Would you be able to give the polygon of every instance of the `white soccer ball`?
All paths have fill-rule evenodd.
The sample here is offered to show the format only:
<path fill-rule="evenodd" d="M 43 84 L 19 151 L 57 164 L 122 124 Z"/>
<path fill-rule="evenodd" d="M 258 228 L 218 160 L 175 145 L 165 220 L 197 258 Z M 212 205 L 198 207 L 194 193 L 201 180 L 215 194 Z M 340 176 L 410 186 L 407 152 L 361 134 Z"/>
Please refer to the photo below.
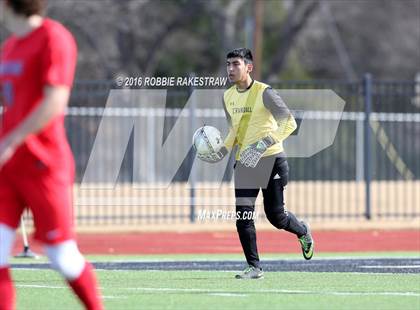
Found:
<path fill-rule="evenodd" d="M 218 153 L 224 145 L 224 142 L 220 132 L 218 129 L 212 126 L 203 126 L 196 130 L 193 136 L 193 142 L 192 140 L 193 145 L 199 156 L 204 156 L 216 153 Z"/>

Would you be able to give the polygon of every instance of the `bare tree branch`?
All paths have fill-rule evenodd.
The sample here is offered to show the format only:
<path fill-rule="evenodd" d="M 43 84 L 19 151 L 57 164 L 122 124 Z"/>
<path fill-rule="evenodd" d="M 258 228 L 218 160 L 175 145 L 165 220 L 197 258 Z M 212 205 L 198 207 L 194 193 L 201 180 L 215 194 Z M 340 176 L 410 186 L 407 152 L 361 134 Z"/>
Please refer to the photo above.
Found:
<path fill-rule="evenodd" d="M 275 56 L 270 66 L 269 79 L 275 78 L 283 68 L 288 54 L 292 48 L 299 34 L 306 25 L 311 15 L 315 12 L 319 5 L 319 1 L 296 1 L 294 5 L 281 27 L 281 29 L 278 33 L 277 41 L 279 47 L 275 54 Z"/>
<path fill-rule="evenodd" d="M 200 2 L 189 0 L 180 8 L 177 16 L 169 23 L 166 26 L 162 27 L 154 42 L 148 47 L 148 51 L 143 61 L 144 65 L 142 70 L 145 75 L 150 75 L 154 73 L 157 63 L 159 59 L 160 51 L 161 47 L 165 44 L 167 38 L 168 38 L 176 31 L 183 26 L 191 22 L 191 18 L 195 15 L 200 8 Z"/>

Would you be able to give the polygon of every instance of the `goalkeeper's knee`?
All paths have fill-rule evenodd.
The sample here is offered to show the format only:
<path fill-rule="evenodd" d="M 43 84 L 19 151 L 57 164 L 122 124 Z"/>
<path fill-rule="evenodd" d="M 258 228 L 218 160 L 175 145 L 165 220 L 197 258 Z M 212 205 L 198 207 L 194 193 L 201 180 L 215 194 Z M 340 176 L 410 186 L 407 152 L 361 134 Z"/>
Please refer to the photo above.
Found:
<path fill-rule="evenodd" d="M 254 219 L 253 213 L 254 215 L 254 207 L 252 206 L 237 206 L 236 209 L 236 224 L 237 230 L 240 234 L 241 233 L 250 229 L 255 230 L 254 222 L 253 217 Z"/>
<path fill-rule="evenodd" d="M 86 263 L 84 258 L 79 251 L 76 242 L 73 240 L 69 240 L 53 246 L 46 246 L 45 251 L 50 261 L 53 268 L 59 272 L 68 280 L 75 280 L 80 276 L 84 269 Z"/>
<path fill-rule="evenodd" d="M 283 209 L 285 208 L 279 208 L 274 210 L 271 210 L 265 213 L 268 220 L 272 225 L 278 229 L 284 229 L 288 227 L 289 225 L 289 221 L 288 212 Z"/>

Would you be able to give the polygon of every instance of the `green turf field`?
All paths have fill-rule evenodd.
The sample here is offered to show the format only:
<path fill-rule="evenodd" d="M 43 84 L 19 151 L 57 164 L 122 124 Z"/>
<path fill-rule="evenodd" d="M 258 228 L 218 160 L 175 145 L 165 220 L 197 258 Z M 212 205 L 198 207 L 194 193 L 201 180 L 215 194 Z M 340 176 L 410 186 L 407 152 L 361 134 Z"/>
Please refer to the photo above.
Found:
<path fill-rule="evenodd" d="M 266 272 L 264 279 L 247 281 L 233 279 L 235 272 L 215 271 L 125 271 L 115 270 L 109 271 L 97 270 L 106 309 L 258 309 L 413 309 L 420 309 L 420 274 L 324 273 L 300 272 Z M 13 273 L 18 294 L 18 309 L 82 309 L 57 273 L 47 270 L 14 269 Z M 239 259 L 238 255 L 184 256 L 138 256 L 90 257 L 94 260 L 118 261 L 131 260 L 161 260 L 200 259 Z M 418 257 L 418 253 L 388 253 L 387 257 Z M 288 255 L 277 255 L 276 258 L 297 257 Z"/>

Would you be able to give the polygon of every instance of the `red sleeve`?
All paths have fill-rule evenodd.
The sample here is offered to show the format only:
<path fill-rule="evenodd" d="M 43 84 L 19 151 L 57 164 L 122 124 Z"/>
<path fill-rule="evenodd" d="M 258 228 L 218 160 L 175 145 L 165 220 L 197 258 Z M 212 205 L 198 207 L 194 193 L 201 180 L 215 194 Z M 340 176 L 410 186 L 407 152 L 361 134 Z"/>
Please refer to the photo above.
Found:
<path fill-rule="evenodd" d="M 48 36 L 46 47 L 44 50 L 43 61 L 43 85 L 62 85 L 71 87 L 73 82 L 77 58 L 77 49 L 75 41 L 72 35 L 64 27 L 51 30 Z"/>

